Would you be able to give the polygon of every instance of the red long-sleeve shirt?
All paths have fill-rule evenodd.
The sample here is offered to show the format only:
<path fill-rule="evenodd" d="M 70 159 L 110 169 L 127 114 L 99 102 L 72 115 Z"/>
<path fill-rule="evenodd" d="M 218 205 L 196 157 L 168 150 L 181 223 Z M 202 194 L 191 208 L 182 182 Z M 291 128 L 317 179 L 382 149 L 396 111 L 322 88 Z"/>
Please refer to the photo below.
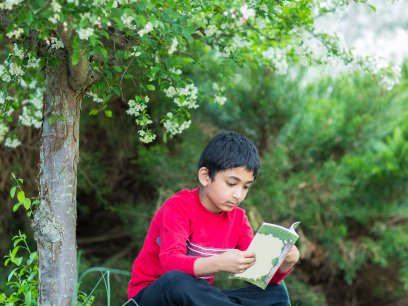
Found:
<path fill-rule="evenodd" d="M 228 249 L 235 248 L 246 251 L 253 237 L 253 232 L 243 209 L 238 207 L 229 212 L 216 213 L 208 211 L 200 201 L 198 188 L 191 190 L 184 190 L 177 193 L 166 201 L 160 208 L 153 218 L 142 249 L 133 264 L 131 279 L 128 286 L 128 298 L 133 298 L 141 290 L 149 285 L 163 274 L 172 270 L 178 270 L 196 276 L 194 272 L 194 262 L 200 257 L 205 257 L 223 253 Z M 289 273 L 282 273 L 278 271 L 270 282 L 277 283 Z M 214 276 L 200 277 L 206 279 L 212 284 Z"/>

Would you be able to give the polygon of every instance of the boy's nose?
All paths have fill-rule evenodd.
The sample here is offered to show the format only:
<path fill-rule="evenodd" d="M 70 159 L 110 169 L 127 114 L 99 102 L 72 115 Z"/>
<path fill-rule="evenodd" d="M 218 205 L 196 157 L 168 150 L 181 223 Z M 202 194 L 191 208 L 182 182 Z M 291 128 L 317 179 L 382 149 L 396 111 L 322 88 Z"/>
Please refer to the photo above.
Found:
<path fill-rule="evenodd" d="M 236 191 L 235 189 L 233 195 L 234 199 L 239 200 L 241 197 L 242 193 L 240 189 L 237 189 Z"/>

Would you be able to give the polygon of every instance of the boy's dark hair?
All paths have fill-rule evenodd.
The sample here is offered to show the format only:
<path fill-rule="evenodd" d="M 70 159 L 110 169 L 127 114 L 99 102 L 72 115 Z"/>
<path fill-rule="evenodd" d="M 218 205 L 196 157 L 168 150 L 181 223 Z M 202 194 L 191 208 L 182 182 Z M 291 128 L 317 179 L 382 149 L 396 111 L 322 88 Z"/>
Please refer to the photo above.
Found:
<path fill-rule="evenodd" d="M 248 138 L 238 133 L 230 131 L 224 131 L 212 138 L 207 145 L 201 155 L 198 165 L 198 169 L 205 167 L 208 169 L 211 180 L 213 180 L 217 172 L 229 169 L 243 166 L 253 172 L 254 177 L 257 176 L 260 166 L 260 160 L 257 148 L 255 146 Z"/>

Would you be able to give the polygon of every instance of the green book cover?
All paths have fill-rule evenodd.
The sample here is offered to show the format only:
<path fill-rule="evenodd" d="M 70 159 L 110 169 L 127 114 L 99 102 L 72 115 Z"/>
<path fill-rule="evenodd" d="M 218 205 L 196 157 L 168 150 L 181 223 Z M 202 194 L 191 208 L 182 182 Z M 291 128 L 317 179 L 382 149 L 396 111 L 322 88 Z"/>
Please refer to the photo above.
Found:
<path fill-rule="evenodd" d="M 257 232 L 247 250 L 255 251 L 256 255 L 256 261 L 254 265 L 242 273 L 233 274 L 231 277 L 242 279 L 247 281 L 263 289 L 265 289 L 285 258 L 290 249 L 295 243 L 299 237 L 295 230 L 300 223 L 300 222 L 293 223 L 288 229 L 278 225 L 264 222 Z"/>

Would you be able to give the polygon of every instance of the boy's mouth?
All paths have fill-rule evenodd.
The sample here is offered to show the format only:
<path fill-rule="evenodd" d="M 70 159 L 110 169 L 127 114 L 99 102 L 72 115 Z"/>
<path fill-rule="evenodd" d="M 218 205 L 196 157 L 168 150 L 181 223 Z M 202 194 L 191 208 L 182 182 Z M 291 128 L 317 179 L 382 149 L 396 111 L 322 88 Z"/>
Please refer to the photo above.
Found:
<path fill-rule="evenodd" d="M 226 203 L 230 206 L 237 206 L 238 204 L 238 202 L 228 202 Z"/>

